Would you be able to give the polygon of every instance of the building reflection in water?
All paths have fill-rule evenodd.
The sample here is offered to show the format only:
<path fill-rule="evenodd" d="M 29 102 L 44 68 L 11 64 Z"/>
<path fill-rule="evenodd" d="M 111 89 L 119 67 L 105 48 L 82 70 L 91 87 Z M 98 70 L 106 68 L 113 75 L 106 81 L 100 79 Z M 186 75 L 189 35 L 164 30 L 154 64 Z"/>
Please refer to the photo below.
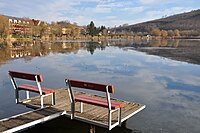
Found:
<path fill-rule="evenodd" d="M 47 42 L 38 42 L 34 41 L 32 42 L 28 41 L 20 42 L 8 42 L 4 44 L 0 44 L 0 63 L 4 63 L 11 59 L 23 58 L 27 57 L 46 56 L 50 54 L 51 53 L 72 53 L 77 54 L 81 48 L 87 51 L 92 55 L 93 55 L 96 50 L 104 50 L 107 48 L 105 47 L 115 46 L 120 48 L 124 48 L 126 47 L 135 49 L 144 47 L 144 48 L 148 47 L 157 48 L 168 48 L 189 47 L 196 47 L 196 43 L 188 43 L 188 41 L 184 40 L 153 40 L 149 41 L 145 40 L 133 40 L 118 39 L 114 40 L 107 40 L 96 42 L 88 42 L 72 41 L 74 42 L 67 41 Z"/>
<path fill-rule="evenodd" d="M 44 43 L 38 42 L 7 42 L 7 43 L 0 47 L 0 58 L 1 56 L 0 63 L 1 63 L 5 62 L 11 59 L 24 58 L 28 56 L 32 57 L 41 56 L 45 56 L 50 54 L 51 53 L 72 53 L 77 54 L 80 49 L 85 49 L 92 54 L 93 54 L 96 49 L 100 49 L 101 50 L 105 49 L 105 45 L 94 42 L 89 43 L 73 42 L 48 42 Z"/>

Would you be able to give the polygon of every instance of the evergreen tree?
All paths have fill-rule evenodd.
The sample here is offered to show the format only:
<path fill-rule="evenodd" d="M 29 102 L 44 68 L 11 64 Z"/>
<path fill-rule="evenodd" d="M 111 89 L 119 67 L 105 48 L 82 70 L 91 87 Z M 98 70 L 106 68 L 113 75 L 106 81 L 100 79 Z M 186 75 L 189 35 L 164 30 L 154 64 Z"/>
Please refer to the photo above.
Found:
<path fill-rule="evenodd" d="M 89 35 L 94 36 L 97 34 L 97 28 L 95 26 L 94 22 L 92 20 L 89 25 L 88 24 L 87 28 Z"/>

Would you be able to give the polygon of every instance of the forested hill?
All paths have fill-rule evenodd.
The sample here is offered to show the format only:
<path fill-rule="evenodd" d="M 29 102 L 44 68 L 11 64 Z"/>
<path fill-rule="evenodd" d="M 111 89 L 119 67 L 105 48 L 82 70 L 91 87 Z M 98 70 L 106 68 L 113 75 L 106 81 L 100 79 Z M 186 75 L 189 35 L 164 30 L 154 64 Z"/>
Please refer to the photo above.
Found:
<path fill-rule="evenodd" d="M 119 31 L 125 31 L 142 32 L 149 32 L 153 30 L 154 29 L 158 28 L 162 30 L 173 30 L 177 29 L 181 31 L 191 31 L 200 33 L 200 8 L 199 10 L 195 10 L 190 12 L 184 13 L 179 14 L 171 16 L 168 17 L 155 20 L 142 23 L 126 26 L 121 26 L 114 29 L 114 30 Z"/>

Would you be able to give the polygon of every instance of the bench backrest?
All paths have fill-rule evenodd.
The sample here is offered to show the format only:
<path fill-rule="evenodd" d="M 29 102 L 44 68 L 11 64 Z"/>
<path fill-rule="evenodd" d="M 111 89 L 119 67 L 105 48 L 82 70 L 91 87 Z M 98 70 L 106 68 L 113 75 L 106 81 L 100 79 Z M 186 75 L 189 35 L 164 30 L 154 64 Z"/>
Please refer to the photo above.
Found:
<path fill-rule="evenodd" d="M 13 71 L 9 71 L 9 75 L 14 78 L 18 78 L 23 79 L 36 81 L 36 77 L 35 79 L 36 76 L 38 80 L 38 82 L 43 82 L 43 79 L 41 74 L 36 74 L 28 73 Z"/>
<path fill-rule="evenodd" d="M 71 87 L 83 88 L 86 89 L 99 91 L 106 92 L 106 87 L 108 87 L 108 92 L 110 93 L 114 93 L 114 87 L 112 85 L 102 84 L 89 82 L 74 80 L 70 80 L 66 79 L 66 83 L 68 80 L 68 84 L 69 83 Z"/>

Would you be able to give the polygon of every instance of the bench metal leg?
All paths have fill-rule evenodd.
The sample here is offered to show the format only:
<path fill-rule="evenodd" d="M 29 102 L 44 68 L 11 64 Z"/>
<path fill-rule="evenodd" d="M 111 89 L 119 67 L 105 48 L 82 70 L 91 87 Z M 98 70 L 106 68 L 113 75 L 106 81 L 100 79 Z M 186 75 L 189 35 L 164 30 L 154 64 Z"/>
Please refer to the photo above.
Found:
<path fill-rule="evenodd" d="M 11 75 L 11 82 L 14 88 L 15 92 L 15 100 L 17 104 L 20 102 L 19 95 L 19 91 L 17 87 L 17 85 L 13 77 Z"/>
<path fill-rule="evenodd" d="M 113 110 L 109 110 L 108 115 L 108 124 L 109 130 L 110 130 L 116 126 L 119 125 L 121 125 L 121 108 L 120 108 Z M 116 111 L 119 111 L 117 112 L 118 114 L 118 119 L 117 117 L 118 121 L 116 123 L 112 124 L 112 113 Z"/>
<path fill-rule="evenodd" d="M 80 102 L 80 113 L 84 112 L 83 111 L 83 102 Z"/>
<path fill-rule="evenodd" d="M 44 108 L 44 102 L 43 99 L 44 101 L 44 96 L 43 95 L 39 96 L 41 97 L 41 108 Z"/>
<path fill-rule="evenodd" d="M 15 89 L 16 102 L 18 104 L 20 100 L 19 99 L 19 93 L 18 89 Z"/>
<path fill-rule="evenodd" d="M 28 99 L 30 98 L 29 91 L 26 91 L 27 100 Z"/>
<path fill-rule="evenodd" d="M 111 124 L 112 126 L 112 110 L 109 110 L 108 115 L 108 122 L 109 130 L 111 130 L 112 129 Z"/>
<path fill-rule="evenodd" d="M 121 120 L 122 108 L 119 108 L 118 113 L 118 120 L 120 127 L 121 125 Z"/>
<path fill-rule="evenodd" d="M 41 108 L 44 108 L 44 97 L 46 96 L 50 96 L 51 94 L 52 103 L 52 105 L 55 105 L 55 93 L 50 93 L 50 94 L 42 95 L 40 96 L 41 102 Z"/>
<path fill-rule="evenodd" d="M 71 119 L 74 119 L 75 107 L 75 103 L 71 103 Z"/>
<path fill-rule="evenodd" d="M 52 93 L 52 105 L 55 105 L 55 93 Z"/>

